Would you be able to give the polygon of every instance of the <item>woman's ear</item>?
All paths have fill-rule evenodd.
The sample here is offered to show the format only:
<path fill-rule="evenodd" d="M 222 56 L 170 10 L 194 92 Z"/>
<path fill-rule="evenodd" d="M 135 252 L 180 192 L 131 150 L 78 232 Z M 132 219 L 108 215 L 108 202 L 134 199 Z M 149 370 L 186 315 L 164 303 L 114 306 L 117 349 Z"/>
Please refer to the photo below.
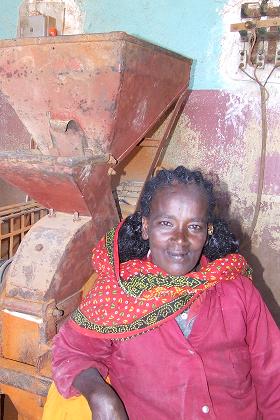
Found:
<path fill-rule="evenodd" d="M 148 240 L 148 218 L 146 217 L 142 217 L 142 237 L 144 240 Z"/>

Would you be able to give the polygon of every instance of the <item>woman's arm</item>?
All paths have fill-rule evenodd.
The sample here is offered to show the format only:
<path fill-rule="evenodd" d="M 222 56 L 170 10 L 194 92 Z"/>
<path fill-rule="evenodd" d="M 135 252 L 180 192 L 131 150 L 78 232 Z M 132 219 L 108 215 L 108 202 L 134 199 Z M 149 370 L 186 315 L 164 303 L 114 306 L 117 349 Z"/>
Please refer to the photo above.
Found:
<path fill-rule="evenodd" d="M 247 335 L 246 339 L 249 347 L 251 358 L 251 373 L 256 392 L 258 406 L 263 416 L 264 420 L 275 420 L 279 419 L 280 407 L 280 332 L 259 293 L 252 284 L 248 280 L 249 284 L 246 288 L 247 324 Z"/>
<path fill-rule="evenodd" d="M 108 366 L 112 350 L 112 345 L 110 340 L 99 339 L 82 335 L 71 326 L 71 321 L 64 324 L 55 338 L 53 347 L 52 358 L 53 379 L 60 393 L 66 398 L 76 395 L 82 394 L 86 397 L 91 409 L 94 413 L 94 420 L 100 419 L 105 420 L 127 420 L 127 416 L 122 402 L 114 390 L 105 380 L 108 374 Z"/>
<path fill-rule="evenodd" d="M 90 368 L 80 373 L 74 380 L 73 384 L 86 398 L 93 413 L 94 420 L 113 420 L 127 420 L 128 418 L 123 404 L 119 397 L 112 387 L 107 383 L 105 381 L 96 368 Z"/>

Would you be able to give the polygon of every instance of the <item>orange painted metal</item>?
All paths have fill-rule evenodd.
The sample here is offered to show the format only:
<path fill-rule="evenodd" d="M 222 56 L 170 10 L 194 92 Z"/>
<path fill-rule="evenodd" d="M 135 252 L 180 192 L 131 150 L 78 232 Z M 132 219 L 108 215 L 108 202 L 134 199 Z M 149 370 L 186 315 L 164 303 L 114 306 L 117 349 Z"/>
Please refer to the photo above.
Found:
<path fill-rule="evenodd" d="M 15 366 L 7 361 L 4 367 L 0 359 L 0 366 L 3 367 L 4 372 L 8 373 L 11 378 L 11 371 L 15 376 L 14 380 L 18 382 L 19 377 L 22 382 L 26 384 L 30 390 L 34 389 L 34 392 L 27 391 L 12 385 L 8 385 L 0 383 L 0 391 L 4 394 L 8 395 L 13 403 L 18 413 L 18 420 L 41 420 L 43 412 L 43 408 L 46 398 L 46 397 L 38 395 L 35 391 L 38 389 L 38 383 L 35 379 L 35 373 L 29 371 L 29 375 L 23 372 L 21 377 L 21 372 L 17 369 L 13 370 Z M 48 390 L 49 383 L 46 383 L 45 386 L 44 393 Z M 28 372 L 28 367 L 26 367 L 26 371 Z M 14 417 L 13 420 L 17 420 Z"/>
<path fill-rule="evenodd" d="M 31 365 L 35 363 L 38 357 L 38 344 L 40 341 L 40 329 L 39 323 L 35 323 L 27 319 L 22 319 L 12 315 L 12 313 L 1 311 L 2 331 L 2 353 L 4 358 L 20 361 Z M 20 343 L 20 346 L 17 344 Z"/>

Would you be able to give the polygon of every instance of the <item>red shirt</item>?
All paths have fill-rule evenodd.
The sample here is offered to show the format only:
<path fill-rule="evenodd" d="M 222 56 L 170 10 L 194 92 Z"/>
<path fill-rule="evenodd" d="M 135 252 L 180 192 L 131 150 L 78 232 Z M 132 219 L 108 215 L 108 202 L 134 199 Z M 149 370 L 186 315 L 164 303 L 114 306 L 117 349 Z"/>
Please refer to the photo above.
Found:
<path fill-rule="evenodd" d="M 124 403 L 130 420 L 197 420 L 204 419 L 237 420 L 241 419 L 252 420 L 262 419 L 269 420 L 280 420 L 280 333 L 258 292 L 247 278 L 241 277 L 239 279 L 220 283 L 204 293 L 201 306 L 190 335 L 186 339 L 175 320 L 169 321 L 154 330 L 124 341 L 114 341 L 83 336 L 66 323 L 55 338 L 53 354 L 53 376 L 60 393 L 66 397 L 79 394 L 71 384 L 77 374 L 90 367 L 96 367 L 105 378 L 109 374 L 112 385 Z"/>

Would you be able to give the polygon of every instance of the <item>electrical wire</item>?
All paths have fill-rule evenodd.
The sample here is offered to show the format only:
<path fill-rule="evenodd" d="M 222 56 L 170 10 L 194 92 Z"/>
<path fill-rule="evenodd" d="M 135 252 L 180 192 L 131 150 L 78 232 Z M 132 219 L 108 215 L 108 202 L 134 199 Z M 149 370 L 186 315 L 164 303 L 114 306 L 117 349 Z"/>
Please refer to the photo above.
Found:
<path fill-rule="evenodd" d="M 277 67 L 279 67 L 279 65 L 274 65 L 272 69 L 266 79 L 264 83 L 263 82 L 263 86 L 266 86 L 267 83 L 272 74 Z"/>
<path fill-rule="evenodd" d="M 266 103 L 269 97 L 269 93 L 266 88 L 266 85 L 274 71 L 278 67 L 276 64 L 272 69 L 263 83 L 259 80 L 256 73 L 259 66 L 254 66 L 254 76 L 252 76 L 241 67 L 243 66 L 239 66 L 240 70 L 259 85 L 260 91 L 261 118 L 261 148 L 260 161 L 258 181 L 257 194 L 254 213 L 253 218 L 248 235 L 248 240 L 251 240 L 257 224 L 261 207 L 261 202 L 263 193 L 264 183 L 265 168 L 266 152 L 267 138 L 268 134 L 267 119 L 267 108 Z M 246 240 L 242 245 L 244 246 L 248 244 Z"/>
<path fill-rule="evenodd" d="M 265 166 L 266 154 L 267 136 L 268 132 L 267 127 L 267 109 L 266 105 L 267 99 L 267 91 L 265 87 L 260 85 L 261 105 L 261 133 L 262 141 L 261 150 L 259 171 L 258 182 L 257 195 L 254 213 L 253 219 L 250 228 L 249 234 L 249 238 L 251 239 L 255 230 L 259 216 L 263 191 L 264 184 Z"/>
<path fill-rule="evenodd" d="M 252 53 L 254 49 L 257 39 L 257 37 L 256 28 L 252 28 L 252 32 L 249 39 L 249 46 L 248 57 L 248 61 L 250 65 L 253 65 L 252 60 Z"/>

